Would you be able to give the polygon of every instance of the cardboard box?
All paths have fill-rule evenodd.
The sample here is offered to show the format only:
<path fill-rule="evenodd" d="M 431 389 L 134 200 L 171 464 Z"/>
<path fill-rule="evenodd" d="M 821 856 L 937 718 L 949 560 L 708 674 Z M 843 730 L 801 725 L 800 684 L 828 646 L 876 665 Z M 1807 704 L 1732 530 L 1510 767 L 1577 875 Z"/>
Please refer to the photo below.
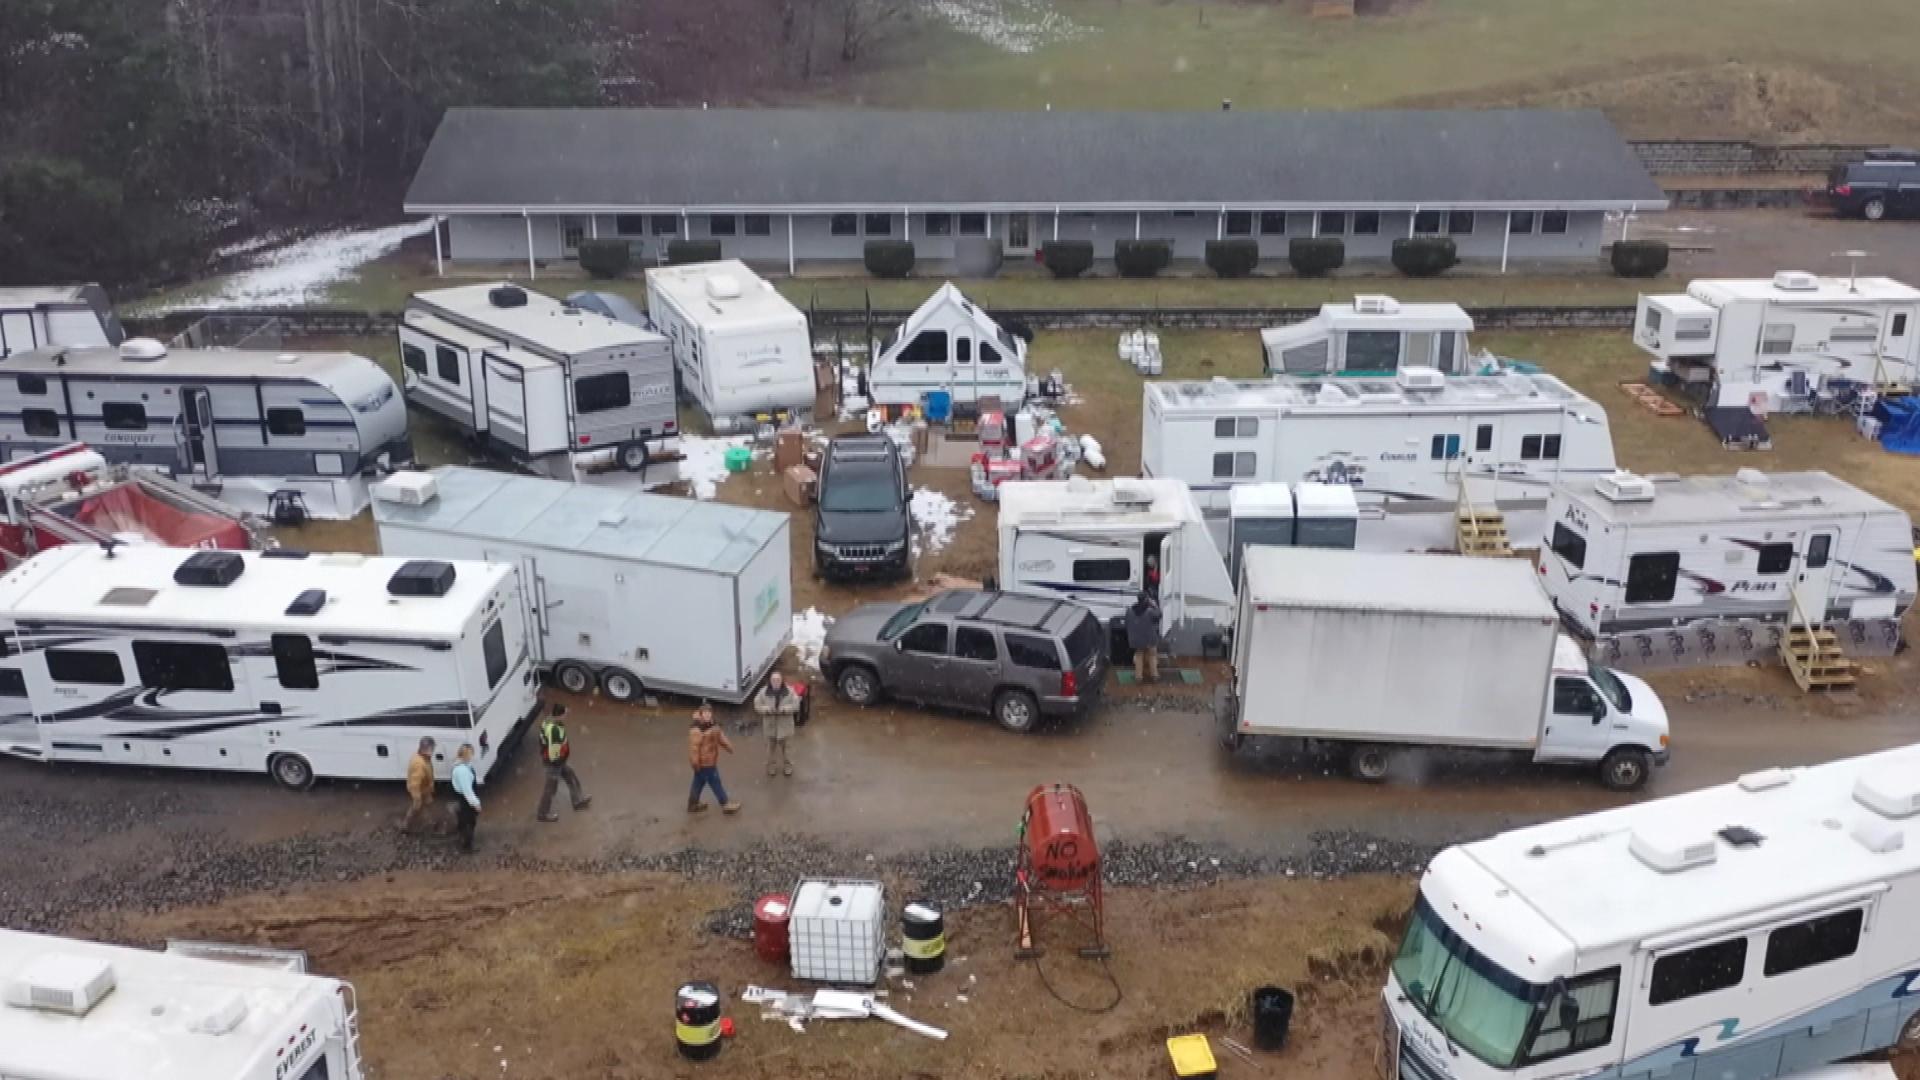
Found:
<path fill-rule="evenodd" d="M 817 487 L 817 474 L 805 465 L 795 465 L 782 470 L 783 488 L 788 499 L 797 506 L 804 507 L 810 505 L 815 498 Z"/>
<path fill-rule="evenodd" d="M 774 467 L 776 472 L 784 473 L 788 469 L 794 466 L 803 464 L 805 451 L 805 438 L 801 431 L 796 430 L 780 431 L 776 437 L 774 452 Z"/>

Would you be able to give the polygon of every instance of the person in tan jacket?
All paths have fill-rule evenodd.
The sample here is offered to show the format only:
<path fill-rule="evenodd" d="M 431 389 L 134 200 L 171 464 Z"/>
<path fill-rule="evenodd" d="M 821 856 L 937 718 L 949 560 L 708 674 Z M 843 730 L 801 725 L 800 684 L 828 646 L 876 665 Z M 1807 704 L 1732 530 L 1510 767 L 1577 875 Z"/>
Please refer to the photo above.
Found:
<path fill-rule="evenodd" d="M 768 676 L 768 682 L 755 696 L 754 709 L 762 717 L 768 746 L 767 775 L 771 777 L 781 773 L 791 777 L 794 772 L 789 753 L 789 742 L 795 732 L 795 723 L 801 704 L 800 696 L 785 683 L 782 673 L 775 671 Z"/>
<path fill-rule="evenodd" d="M 430 808 L 435 788 L 435 775 L 432 760 L 435 743 L 431 737 L 425 737 L 420 740 L 416 754 L 409 760 L 406 777 L 406 786 L 411 802 L 402 824 L 403 831 L 412 832 Z"/>
<path fill-rule="evenodd" d="M 729 799 L 721 780 L 718 764 L 721 751 L 734 752 L 731 743 L 716 723 L 711 704 L 703 702 L 694 714 L 695 723 L 689 732 L 689 762 L 694 771 L 687 809 L 689 813 L 703 812 L 706 808 L 702 800 L 703 788 L 711 787 L 716 801 L 720 803 L 724 813 L 737 813 L 741 804 Z"/>

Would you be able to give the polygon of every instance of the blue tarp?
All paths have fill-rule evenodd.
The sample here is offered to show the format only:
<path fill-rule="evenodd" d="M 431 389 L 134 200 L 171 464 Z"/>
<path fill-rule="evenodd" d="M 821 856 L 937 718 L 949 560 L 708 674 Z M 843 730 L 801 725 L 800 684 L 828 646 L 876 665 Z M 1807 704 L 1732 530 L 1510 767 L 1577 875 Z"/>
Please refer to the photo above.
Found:
<path fill-rule="evenodd" d="M 1881 422 L 1880 442 L 1884 449 L 1899 453 L 1920 455 L 1920 400 L 1913 398 L 1886 399 L 1876 404 L 1874 414 Z"/>

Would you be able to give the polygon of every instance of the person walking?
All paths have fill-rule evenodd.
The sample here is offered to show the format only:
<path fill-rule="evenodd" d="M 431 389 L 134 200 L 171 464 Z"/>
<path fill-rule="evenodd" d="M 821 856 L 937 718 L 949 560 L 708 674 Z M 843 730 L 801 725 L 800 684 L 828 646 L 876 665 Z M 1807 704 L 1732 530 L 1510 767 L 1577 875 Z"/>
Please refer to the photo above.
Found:
<path fill-rule="evenodd" d="M 702 800 L 703 789 L 710 787 L 725 814 L 738 813 L 741 804 L 728 798 L 719 773 L 718 762 L 721 751 L 733 752 L 733 746 L 716 723 L 711 704 L 703 701 L 694 714 L 695 723 L 689 732 L 689 762 L 694 771 L 687 809 L 689 813 L 698 813 L 707 809 Z"/>
<path fill-rule="evenodd" d="M 592 796 L 583 793 L 580 781 L 569 763 L 570 747 L 567 733 L 562 721 L 567 712 L 565 704 L 555 703 L 540 727 L 539 735 L 542 759 L 546 767 L 546 779 L 536 818 L 542 822 L 556 822 L 559 816 L 551 810 L 553 799 L 562 781 L 566 784 L 574 812 L 584 810 L 591 804 Z"/>
<path fill-rule="evenodd" d="M 766 771 L 770 777 L 780 774 L 791 776 L 793 772 L 789 751 L 789 743 L 795 732 L 796 719 L 801 707 L 801 698 L 785 681 L 782 673 L 775 671 L 769 675 L 767 684 L 759 691 L 754 700 L 755 711 L 763 718 L 768 751 Z"/>
<path fill-rule="evenodd" d="M 1160 645 L 1162 612 L 1160 606 L 1148 592 L 1142 591 L 1124 616 L 1124 628 L 1128 645 L 1133 651 L 1133 664 L 1136 682 L 1143 684 L 1158 682 L 1158 650 Z"/>
<path fill-rule="evenodd" d="M 402 825 L 402 832 L 413 833 L 424 815 L 429 812 L 435 787 L 435 777 L 432 756 L 436 744 L 432 737 L 424 737 L 420 740 L 416 753 L 409 761 L 406 776 L 406 787 L 411 801 Z"/>
<path fill-rule="evenodd" d="M 472 764 L 474 750 L 472 744 L 462 744 L 457 753 L 457 760 L 451 774 L 451 786 L 460 800 L 456 804 L 456 819 L 462 852 L 471 853 L 475 850 L 475 831 L 482 804 L 476 793 L 477 774 Z"/>

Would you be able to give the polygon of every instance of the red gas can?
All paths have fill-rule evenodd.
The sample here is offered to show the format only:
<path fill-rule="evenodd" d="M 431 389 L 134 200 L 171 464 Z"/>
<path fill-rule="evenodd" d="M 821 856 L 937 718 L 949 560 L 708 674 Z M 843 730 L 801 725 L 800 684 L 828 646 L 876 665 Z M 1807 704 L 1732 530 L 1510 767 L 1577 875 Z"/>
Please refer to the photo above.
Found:
<path fill-rule="evenodd" d="M 785 965 L 789 958 L 789 897 L 785 894 L 774 894 L 760 897 L 754 906 L 753 933 L 755 951 L 762 960 L 774 965 Z"/>

